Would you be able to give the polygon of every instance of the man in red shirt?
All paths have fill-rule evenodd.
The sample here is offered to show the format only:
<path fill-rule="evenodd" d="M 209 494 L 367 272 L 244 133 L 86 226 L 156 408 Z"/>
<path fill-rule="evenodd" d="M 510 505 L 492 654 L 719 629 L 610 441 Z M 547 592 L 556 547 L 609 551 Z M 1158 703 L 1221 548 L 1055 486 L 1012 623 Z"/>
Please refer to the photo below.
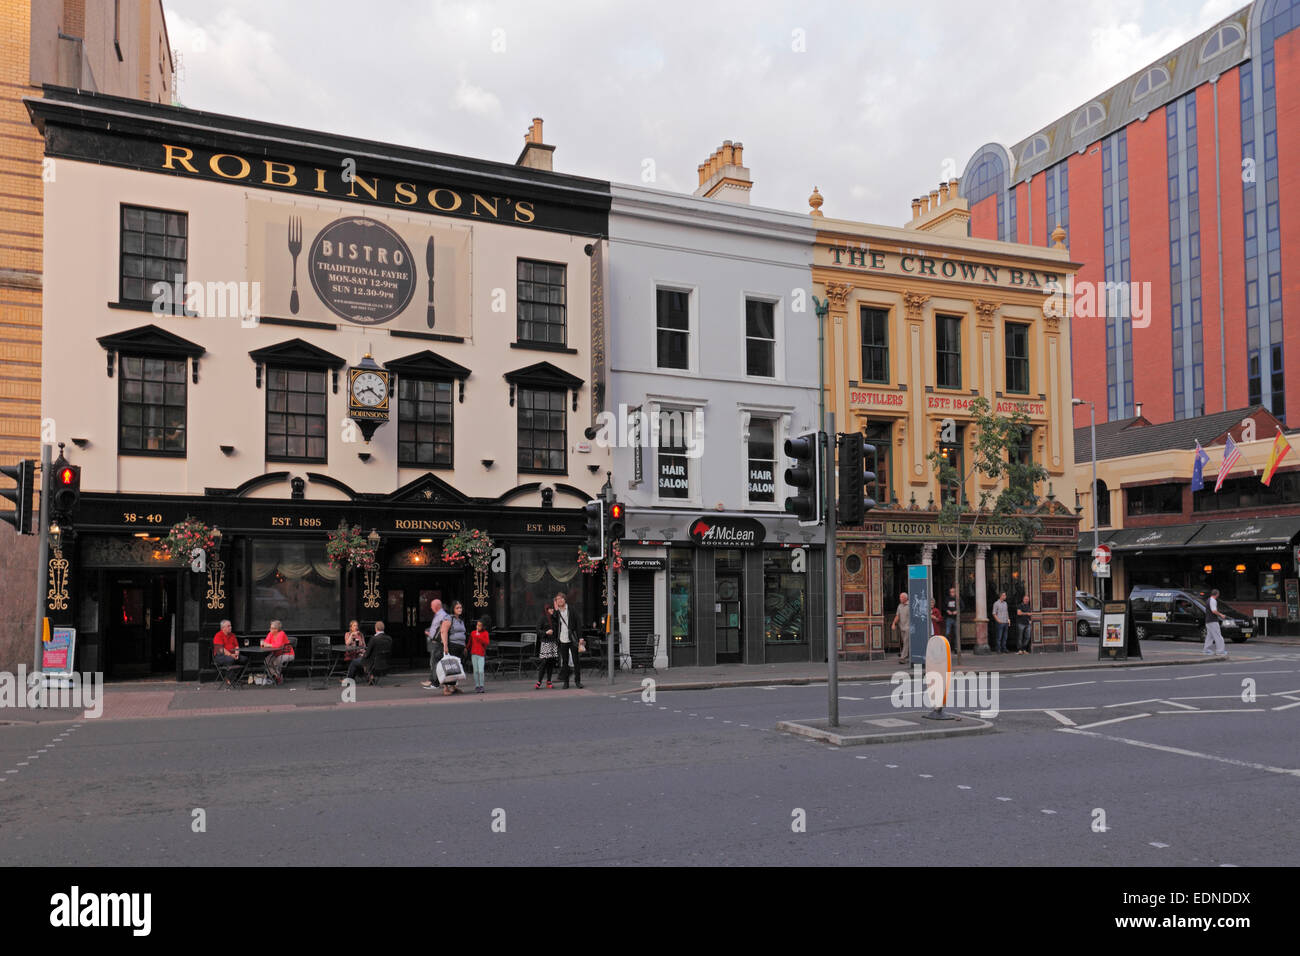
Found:
<path fill-rule="evenodd" d="M 220 622 L 220 630 L 213 638 L 213 659 L 219 663 L 226 664 L 235 663 L 239 657 L 238 640 L 232 631 L 231 620 L 225 619 Z"/>

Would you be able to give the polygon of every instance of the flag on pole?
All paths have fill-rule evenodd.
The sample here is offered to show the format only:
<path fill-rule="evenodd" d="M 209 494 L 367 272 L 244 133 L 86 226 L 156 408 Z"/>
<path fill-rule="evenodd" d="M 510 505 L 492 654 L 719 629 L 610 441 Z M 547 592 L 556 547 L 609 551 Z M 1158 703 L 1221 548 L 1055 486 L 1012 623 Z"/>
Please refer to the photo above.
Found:
<path fill-rule="evenodd" d="M 1219 491 L 1227 475 L 1241 458 L 1242 452 L 1229 436 L 1225 442 L 1223 459 L 1219 470 L 1215 488 L 1215 493 Z"/>
<path fill-rule="evenodd" d="M 1191 491 L 1202 491 L 1204 487 L 1203 467 L 1210 462 L 1210 457 L 1197 440 L 1191 483 Z"/>
<path fill-rule="evenodd" d="M 1261 478 L 1262 483 L 1266 486 L 1270 486 L 1273 477 L 1282 459 L 1292 449 L 1279 428 Z"/>

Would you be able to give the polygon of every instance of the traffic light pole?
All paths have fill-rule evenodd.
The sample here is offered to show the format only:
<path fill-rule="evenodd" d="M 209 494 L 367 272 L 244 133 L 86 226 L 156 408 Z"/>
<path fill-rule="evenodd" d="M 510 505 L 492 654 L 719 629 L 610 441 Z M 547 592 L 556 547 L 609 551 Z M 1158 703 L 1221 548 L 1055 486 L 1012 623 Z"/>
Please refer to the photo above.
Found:
<path fill-rule="evenodd" d="M 45 609 L 47 594 L 48 554 L 49 510 L 49 485 L 51 470 L 51 445 L 42 442 L 39 484 L 34 482 L 34 487 L 40 487 L 40 505 L 37 531 L 38 539 L 38 553 L 36 583 L 36 605 L 33 674 L 41 671 Z"/>
<path fill-rule="evenodd" d="M 607 633 L 606 637 L 607 653 L 607 684 L 614 684 L 615 642 L 618 633 L 613 617 L 616 604 L 615 597 L 616 578 L 613 566 L 613 543 L 609 542 L 606 546 L 607 551 L 604 555 L 606 572 L 606 611 Z M 602 510 L 602 530 L 605 515 L 615 494 L 608 479 L 602 493 L 606 505 Z"/>
<path fill-rule="evenodd" d="M 823 505 L 825 521 L 825 552 L 824 567 L 828 670 L 828 723 L 830 727 L 839 727 L 838 690 L 838 643 L 836 581 L 836 529 L 838 514 L 836 507 L 835 455 L 837 438 L 834 412 L 827 412 L 825 418 L 824 484 Z"/>

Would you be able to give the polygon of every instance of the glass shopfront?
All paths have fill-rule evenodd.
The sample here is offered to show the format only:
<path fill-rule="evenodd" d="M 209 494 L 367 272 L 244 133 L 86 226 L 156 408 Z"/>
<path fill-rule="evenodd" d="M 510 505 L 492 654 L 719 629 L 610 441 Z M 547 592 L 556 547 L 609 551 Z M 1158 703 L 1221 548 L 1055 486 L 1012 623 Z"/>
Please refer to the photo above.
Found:
<path fill-rule="evenodd" d="M 256 632 L 273 620 L 280 620 L 286 630 L 336 629 L 339 617 L 341 569 L 331 565 L 326 555 L 325 540 L 290 541 L 255 538 L 252 543 L 252 573 L 251 616 L 247 627 Z"/>
<path fill-rule="evenodd" d="M 587 612 L 582 606 L 584 579 L 576 564 L 576 548 L 571 545 L 548 546 L 515 545 L 510 550 L 509 593 L 508 606 L 509 626 L 513 628 L 534 628 L 546 607 L 557 593 L 563 593 L 569 605 L 577 610 L 572 620 L 582 621 Z"/>
<path fill-rule="evenodd" d="M 764 607 L 765 639 L 766 643 L 798 643 L 806 640 L 806 574 L 792 571 L 793 556 L 790 550 L 764 551 Z"/>
<path fill-rule="evenodd" d="M 693 552 L 688 549 L 674 548 L 669 550 L 669 605 L 668 609 L 672 648 L 693 646 L 695 642 L 692 625 L 692 586 Z"/>

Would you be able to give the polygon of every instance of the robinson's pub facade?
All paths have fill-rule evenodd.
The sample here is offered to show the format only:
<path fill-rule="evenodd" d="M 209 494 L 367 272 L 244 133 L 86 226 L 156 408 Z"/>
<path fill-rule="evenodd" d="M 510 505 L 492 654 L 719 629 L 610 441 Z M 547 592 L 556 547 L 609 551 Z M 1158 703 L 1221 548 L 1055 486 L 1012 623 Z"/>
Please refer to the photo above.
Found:
<path fill-rule="evenodd" d="M 226 617 L 241 638 L 260 639 L 274 618 L 292 635 L 341 633 L 349 618 L 387 623 L 398 662 L 426 660 L 423 638 L 432 598 L 463 601 L 468 618 L 487 615 L 498 635 L 534 629 L 541 607 L 557 592 L 565 592 L 586 627 L 601 614 L 601 575 L 584 575 L 575 557 L 584 535 L 581 505 L 600 491 L 610 467 L 609 451 L 583 438 L 600 408 L 605 335 L 601 284 L 610 199 L 608 183 L 554 173 L 536 120 L 516 165 L 487 162 L 106 96 L 47 88 L 47 97 L 26 101 L 57 175 L 45 185 L 44 418 L 82 473 L 81 506 L 51 565 L 50 622 L 78 627 L 78 667 L 115 677 L 168 673 L 190 679 L 209 660 L 211 636 Z M 202 574 L 164 557 L 158 546 L 173 524 L 189 517 L 221 530 L 219 549 Z M 377 568 L 348 570 L 327 560 L 327 535 L 342 523 L 378 536 Z M 492 562 L 486 571 L 442 562 L 443 540 L 476 530 L 493 539 Z"/>

